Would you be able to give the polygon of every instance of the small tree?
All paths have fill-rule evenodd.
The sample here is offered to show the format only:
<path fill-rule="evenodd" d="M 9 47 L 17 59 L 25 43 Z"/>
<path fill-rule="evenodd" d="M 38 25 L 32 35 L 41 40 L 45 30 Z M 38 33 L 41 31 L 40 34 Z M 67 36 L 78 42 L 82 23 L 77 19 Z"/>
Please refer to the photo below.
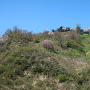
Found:
<path fill-rule="evenodd" d="M 66 31 L 70 31 L 70 28 L 68 27 L 66 27 Z"/>
<path fill-rule="evenodd" d="M 77 35 L 78 34 L 82 34 L 83 30 L 82 28 L 81 30 L 81 26 L 78 24 L 77 23 L 76 30 Z"/>
<path fill-rule="evenodd" d="M 62 26 L 56 30 L 59 32 L 63 32 L 63 28 L 62 30 L 63 26 Z"/>

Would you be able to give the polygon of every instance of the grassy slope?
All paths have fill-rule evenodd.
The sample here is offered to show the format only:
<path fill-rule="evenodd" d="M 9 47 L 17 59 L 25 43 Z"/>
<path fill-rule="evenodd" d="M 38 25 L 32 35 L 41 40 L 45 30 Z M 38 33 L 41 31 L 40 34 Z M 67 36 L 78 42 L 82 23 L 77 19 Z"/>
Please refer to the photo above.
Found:
<path fill-rule="evenodd" d="M 22 44 L 18 42 L 14 40 L 7 41 L 7 43 L 1 46 L 0 59 L 1 64 L 0 65 L 0 86 L 1 90 L 57 90 L 62 88 L 64 90 L 71 90 L 69 89 L 78 90 L 89 90 L 90 86 L 90 65 L 89 61 L 90 59 L 89 54 L 86 55 L 87 52 L 89 52 L 89 45 L 87 42 L 87 41 L 90 37 L 89 35 L 82 35 L 82 43 L 85 47 L 82 49 L 86 52 L 84 53 L 77 49 L 73 48 L 68 48 L 64 49 L 57 45 L 58 40 L 57 40 L 52 36 L 45 36 L 37 40 L 40 42 L 36 43 L 36 38 L 32 41 L 24 43 L 24 41 Z M 41 44 L 44 39 L 48 39 L 54 41 L 55 45 L 54 46 L 54 50 L 49 49 L 45 49 Z M 8 43 L 9 42 L 11 43 Z M 23 46 L 20 46 L 21 45 Z"/>

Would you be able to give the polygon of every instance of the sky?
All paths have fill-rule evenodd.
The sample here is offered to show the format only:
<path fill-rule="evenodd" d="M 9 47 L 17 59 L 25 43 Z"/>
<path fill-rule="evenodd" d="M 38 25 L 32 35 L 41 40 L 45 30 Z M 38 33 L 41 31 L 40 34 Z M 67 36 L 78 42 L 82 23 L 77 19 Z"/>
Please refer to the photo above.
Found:
<path fill-rule="evenodd" d="M 52 29 L 56 29 L 55 30 L 61 26 L 75 28 L 77 24 L 80 24 L 82 29 L 89 28 L 90 26 L 90 0 L 0 0 L 0 35 L 3 35 L 7 30 L 8 29 L 13 29 L 14 26 L 16 26 L 20 29 L 24 30 L 31 31 L 34 33 L 43 32 L 45 30 L 47 30 L 51 31 Z"/>

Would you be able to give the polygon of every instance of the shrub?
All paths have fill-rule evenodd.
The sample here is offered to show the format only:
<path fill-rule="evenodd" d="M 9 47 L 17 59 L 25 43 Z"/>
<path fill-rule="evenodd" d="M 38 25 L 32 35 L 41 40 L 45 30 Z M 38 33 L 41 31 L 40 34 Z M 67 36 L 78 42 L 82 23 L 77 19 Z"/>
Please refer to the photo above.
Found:
<path fill-rule="evenodd" d="M 42 46 L 46 48 L 53 48 L 54 44 L 54 42 L 50 40 L 45 40 L 42 42 Z"/>
<path fill-rule="evenodd" d="M 6 67 L 5 69 L 4 65 L 0 64 L 0 74 L 1 74 L 6 71 Z"/>
<path fill-rule="evenodd" d="M 33 36 L 33 40 L 35 43 L 39 43 L 40 41 L 40 36 L 36 34 L 34 35 Z"/>
<path fill-rule="evenodd" d="M 59 82 L 61 82 L 61 83 L 66 81 L 66 76 L 62 74 L 58 75 Z"/>
<path fill-rule="evenodd" d="M 13 79 L 13 81 L 16 77 L 15 73 L 13 72 L 15 71 L 9 70 L 9 67 L 8 70 L 3 73 L 4 79 L 5 80 L 9 79 Z"/>
<path fill-rule="evenodd" d="M 83 83 L 83 79 L 82 78 L 78 78 L 76 81 L 78 85 L 82 85 Z"/>
<path fill-rule="evenodd" d="M 62 48 L 66 47 L 67 38 L 65 38 L 65 35 L 61 32 L 55 31 L 54 34 L 55 39 L 59 42 L 57 42 L 58 46 L 64 47 Z"/>
<path fill-rule="evenodd" d="M 42 87 L 43 83 L 41 80 L 38 80 L 37 82 L 37 86 Z"/>
<path fill-rule="evenodd" d="M 90 38 L 88 38 L 88 44 L 90 44 Z"/>
<path fill-rule="evenodd" d="M 78 37 L 78 35 L 76 33 L 72 32 L 70 32 L 68 36 L 69 38 L 73 39 L 77 39 Z"/>
<path fill-rule="evenodd" d="M 67 48 L 68 47 L 80 50 L 81 51 L 83 51 L 83 45 L 78 43 L 74 40 L 73 39 L 69 39 L 67 44 Z"/>
<path fill-rule="evenodd" d="M 40 36 L 45 39 L 48 38 L 49 38 L 50 35 L 49 34 L 48 35 L 49 31 L 45 30 Z"/>
<path fill-rule="evenodd" d="M 63 37 L 63 34 L 61 32 L 55 31 L 54 34 L 54 38 L 55 36 L 56 40 L 58 40 L 62 41 Z"/>
<path fill-rule="evenodd" d="M 17 78 L 19 79 L 16 79 L 14 83 L 16 84 L 14 85 L 22 85 L 24 82 L 22 78 Z"/>

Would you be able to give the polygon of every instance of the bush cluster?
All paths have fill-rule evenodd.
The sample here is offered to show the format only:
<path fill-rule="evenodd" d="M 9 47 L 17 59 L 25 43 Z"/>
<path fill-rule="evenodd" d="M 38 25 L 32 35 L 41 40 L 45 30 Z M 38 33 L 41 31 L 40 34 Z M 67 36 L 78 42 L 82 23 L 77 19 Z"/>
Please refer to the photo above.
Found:
<path fill-rule="evenodd" d="M 68 84 L 74 83 L 73 87 L 76 85 L 81 88 L 75 90 L 82 90 L 83 86 L 85 88 L 89 88 L 90 76 L 90 69 L 85 70 L 77 75 L 75 76 L 76 75 L 71 71 L 76 69 L 74 68 L 70 70 L 67 70 L 74 66 L 70 65 L 70 64 L 74 63 L 72 56 L 74 57 L 75 55 L 80 56 L 80 54 L 84 53 L 83 51 L 84 45 L 81 44 L 80 37 L 74 32 L 69 31 L 65 32 L 61 32 L 55 31 L 54 30 L 53 35 L 48 35 L 48 31 L 46 31 L 42 33 L 36 34 L 32 34 L 32 32 L 28 32 L 24 30 L 24 31 L 14 27 L 13 31 L 9 29 L 5 34 L 4 36 L 9 38 L 6 39 L 6 37 L 4 43 L 1 43 L 0 41 L 0 90 L 1 88 L 1 87 L 5 86 L 3 90 L 5 90 L 10 87 L 10 89 L 17 88 L 19 89 L 19 85 L 27 85 L 23 88 L 25 88 L 25 90 L 36 90 L 38 86 L 38 90 L 45 90 L 45 87 L 43 88 L 44 84 L 45 85 L 45 83 L 48 88 L 49 89 L 54 90 L 54 86 L 57 85 L 53 82 L 54 85 L 52 85 L 52 81 L 46 80 L 49 82 L 42 81 L 44 80 L 39 81 L 35 78 L 34 77 L 35 76 L 41 75 L 41 74 L 51 78 L 55 78 L 56 81 L 57 76 L 59 81 L 58 83 L 65 83 L 63 84 L 70 83 Z M 88 44 L 90 44 L 90 39 L 89 37 L 87 41 L 84 41 L 86 46 Z M 89 49 L 89 45 L 85 48 L 85 49 Z M 33 85 L 34 81 L 36 81 L 35 84 L 36 86 Z M 27 74 L 24 73 L 27 72 L 31 72 Z M 81 38 L 84 40 L 85 40 L 85 38 Z M 69 65 L 70 67 L 68 68 L 67 68 Z M 48 51 L 51 50 L 52 52 Z M 66 57 L 69 56 L 70 58 Z M 82 57 L 81 60 L 79 61 L 82 61 Z M 72 61 L 70 60 L 71 58 L 72 60 Z M 57 90 L 56 87 L 55 90 Z M 90 50 L 86 50 L 88 51 Z M 76 61 L 76 58 L 75 59 Z M 33 79 L 32 77 L 33 76 Z M 23 82 L 24 81 L 26 82 Z M 57 81 L 56 82 L 57 84 Z"/>

